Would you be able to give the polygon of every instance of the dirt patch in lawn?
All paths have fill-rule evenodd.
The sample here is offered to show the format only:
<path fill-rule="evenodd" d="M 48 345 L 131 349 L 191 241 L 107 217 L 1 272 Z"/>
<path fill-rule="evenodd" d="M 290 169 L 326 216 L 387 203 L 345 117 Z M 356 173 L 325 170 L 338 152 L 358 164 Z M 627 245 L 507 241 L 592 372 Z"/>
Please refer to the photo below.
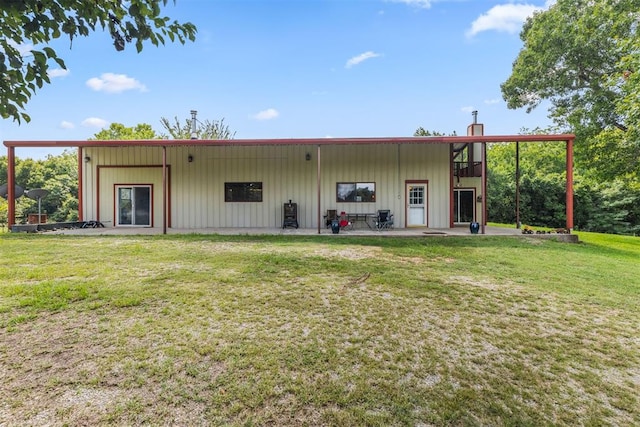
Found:
<path fill-rule="evenodd" d="M 136 330 L 139 319 L 127 317 L 116 318 L 95 313 L 79 313 L 70 311 L 50 314 L 45 313 L 33 322 L 21 324 L 11 332 L 0 330 L 0 425 L 50 425 L 53 421 L 71 425 L 95 425 L 117 420 L 133 424 L 143 423 L 147 417 L 163 419 L 172 424 L 185 425 L 203 423 L 206 406 L 200 401 L 213 391 L 207 389 L 208 382 L 195 381 L 194 377 L 214 379 L 225 370 L 224 364 L 199 356 L 197 362 L 171 356 L 171 346 L 154 332 L 122 335 L 117 330 Z M 199 399 L 187 399 L 190 394 Z M 181 397 L 174 396 L 176 390 Z"/>

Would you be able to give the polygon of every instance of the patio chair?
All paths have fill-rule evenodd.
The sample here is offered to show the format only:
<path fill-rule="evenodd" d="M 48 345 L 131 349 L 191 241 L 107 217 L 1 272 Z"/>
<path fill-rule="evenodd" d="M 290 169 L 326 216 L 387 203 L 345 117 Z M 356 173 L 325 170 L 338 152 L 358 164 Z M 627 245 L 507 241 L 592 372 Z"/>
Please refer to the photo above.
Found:
<path fill-rule="evenodd" d="M 378 231 L 384 230 L 385 229 L 389 229 L 393 228 L 393 214 L 391 214 L 390 210 L 378 210 L 377 212 L 375 224 Z"/>
<path fill-rule="evenodd" d="M 331 226 L 333 220 L 334 220 L 338 219 L 337 210 L 327 210 L 327 212 L 325 216 L 324 214 L 325 223 L 325 227 L 328 228 Z"/>
<path fill-rule="evenodd" d="M 341 229 L 353 229 L 353 223 L 349 221 L 347 213 L 343 210 L 340 214 L 339 221 L 339 225 Z"/>

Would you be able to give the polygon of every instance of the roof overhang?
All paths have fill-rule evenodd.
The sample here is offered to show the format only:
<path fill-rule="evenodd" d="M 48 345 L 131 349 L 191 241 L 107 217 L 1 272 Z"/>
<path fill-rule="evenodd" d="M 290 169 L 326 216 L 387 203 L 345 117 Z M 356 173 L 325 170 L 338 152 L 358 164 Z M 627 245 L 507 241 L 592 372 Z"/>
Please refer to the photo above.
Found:
<path fill-rule="evenodd" d="M 550 135 L 504 135 L 462 136 L 398 137 L 337 138 L 300 138 L 278 139 L 238 139 L 216 140 L 172 140 L 164 139 L 142 140 L 76 140 L 4 141 L 5 147 L 57 147 L 61 148 L 70 147 L 119 147 L 144 146 L 155 147 L 202 146 L 293 146 L 297 145 L 310 146 L 368 145 L 385 144 L 452 144 L 485 143 L 532 142 L 563 142 L 576 139 L 574 134 L 552 134 Z"/>

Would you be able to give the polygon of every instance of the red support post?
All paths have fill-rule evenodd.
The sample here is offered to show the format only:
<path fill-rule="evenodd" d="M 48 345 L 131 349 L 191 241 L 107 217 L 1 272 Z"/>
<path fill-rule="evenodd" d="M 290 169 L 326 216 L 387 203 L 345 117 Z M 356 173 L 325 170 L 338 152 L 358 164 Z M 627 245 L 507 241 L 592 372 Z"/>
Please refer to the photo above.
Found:
<path fill-rule="evenodd" d="M 162 195 L 162 214 L 163 230 L 163 234 L 167 235 L 167 200 L 168 196 L 167 193 L 168 189 L 167 176 L 167 157 L 166 146 L 163 146 L 162 149 L 162 188 L 163 186 Z"/>
<path fill-rule="evenodd" d="M 455 214 L 454 209 L 455 186 L 454 181 L 455 168 L 454 161 L 454 155 L 453 144 L 449 144 L 450 171 L 449 176 L 450 180 L 449 184 L 450 188 L 449 197 L 449 228 L 454 228 L 455 224 L 454 219 Z M 473 150 L 469 148 L 470 154 Z"/>
<path fill-rule="evenodd" d="M 515 170 L 516 178 L 516 190 L 515 200 L 516 206 L 516 228 L 519 229 L 521 228 L 520 211 L 520 143 L 516 140 L 516 172 Z"/>
<path fill-rule="evenodd" d="M 8 167 L 7 172 L 8 176 L 7 183 L 8 188 L 7 190 L 8 212 L 8 227 L 9 231 L 15 223 L 15 155 L 15 148 L 11 146 L 12 147 L 8 147 Z"/>
<path fill-rule="evenodd" d="M 78 221 L 84 221 L 84 213 L 83 202 L 84 204 L 83 195 L 83 158 L 84 160 L 83 151 L 83 147 L 78 147 L 77 157 L 78 179 L 78 192 L 77 196 L 78 200 Z"/>
<path fill-rule="evenodd" d="M 317 145 L 317 177 L 316 188 L 317 186 L 317 230 L 318 234 L 321 234 L 321 192 L 321 149 L 320 145 Z"/>
<path fill-rule="evenodd" d="M 572 230 L 574 226 L 574 220 L 573 216 L 574 212 L 573 199 L 573 147 L 574 139 L 571 138 L 566 140 L 566 226 L 567 230 Z"/>
<path fill-rule="evenodd" d="M 482 211 L 481 234 L 486 234 L 487 216 L 488 211 L 487 206 L 487 142 L 482 142 L 482 176 L 481 180 L 482 190 L 482 204 L 481 202 Z"/>

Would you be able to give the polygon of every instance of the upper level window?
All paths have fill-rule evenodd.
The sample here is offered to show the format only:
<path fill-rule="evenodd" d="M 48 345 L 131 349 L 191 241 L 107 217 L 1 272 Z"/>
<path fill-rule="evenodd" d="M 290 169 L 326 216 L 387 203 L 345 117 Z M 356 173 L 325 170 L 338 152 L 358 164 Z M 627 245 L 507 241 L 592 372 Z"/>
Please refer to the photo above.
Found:
<path fill-rule="evenodd" d="M 225 183 L 225 202 L 262 202 L 262 182 L 243 182 L 241 183 Z"/>
<path fill-rule="evenodd" d="M 354 182 L 350 183 L 337 183 L 337 202 L 375 202 L 375 183 L 357 183 Z"/>

